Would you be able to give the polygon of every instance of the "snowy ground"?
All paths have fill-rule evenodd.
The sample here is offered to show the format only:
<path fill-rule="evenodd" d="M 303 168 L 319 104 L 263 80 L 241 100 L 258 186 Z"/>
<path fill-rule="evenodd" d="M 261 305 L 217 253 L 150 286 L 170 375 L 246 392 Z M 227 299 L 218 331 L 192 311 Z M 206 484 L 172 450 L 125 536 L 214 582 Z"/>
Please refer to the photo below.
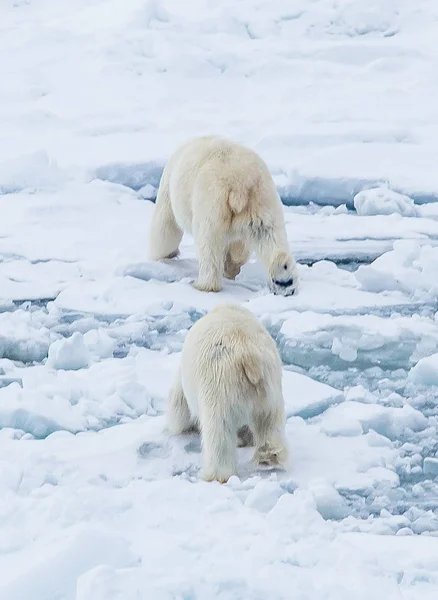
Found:
<path fill-rule="evenodd" d="M 438 283 L 438 169 L 438 8 L 436 0 L 301 0 L 183 1 L 161 0 L 7 0 L 0 5 L 0 413 L 0 600 L 435 600 L 438 587 Z M 197 269 L 192 239 L 184 238 L 181 259 L 158 264 L 145 261 L 147 227 L 164 160 L 180 142 L 193 135 L 212 132 L 224 133 L 257 149 L 270 165 L 283 200 L 290 244 L 300 263 L 301 291 L 297 297 L 281 298 L 268 294 L 262 268 L 254 261 L 219 294 L 204 294 L 191 288 Z M 259 316 L 277 341 L 284 364 L 284 390 L 293 465 L 289 473 L 253 472 L 250 450 L 239 450 L 239 476 L 223 486 L 199 482 L 200 446 L 196 435 L 171 440 L 162 432 L 165 402 L 187 329 L 211 307 L 225 299 L 241 302 Z"/>

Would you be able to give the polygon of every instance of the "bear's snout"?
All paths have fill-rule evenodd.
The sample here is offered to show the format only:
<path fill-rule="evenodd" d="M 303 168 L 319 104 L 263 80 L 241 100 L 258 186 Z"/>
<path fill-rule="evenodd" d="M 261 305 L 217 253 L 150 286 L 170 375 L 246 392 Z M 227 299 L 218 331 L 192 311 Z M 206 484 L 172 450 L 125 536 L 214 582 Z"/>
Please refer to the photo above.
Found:
<path fill-rule="evenodd" d="M 291 277 L 291 279 L 280 281 L 282 280 L 274 280 L 274 283 L 278 286 L 286 288 L 289 287 L 293 286 L 294 281 Z"/>
<path fill-rule="evenodd" d="M 270 286 L 271 290 L 275 295 L 290 296 L 294 295 L 296 293 L 296 289 L 295 280 L 292 278 L 285 280 L 281 280 L 273 279 Z"/>

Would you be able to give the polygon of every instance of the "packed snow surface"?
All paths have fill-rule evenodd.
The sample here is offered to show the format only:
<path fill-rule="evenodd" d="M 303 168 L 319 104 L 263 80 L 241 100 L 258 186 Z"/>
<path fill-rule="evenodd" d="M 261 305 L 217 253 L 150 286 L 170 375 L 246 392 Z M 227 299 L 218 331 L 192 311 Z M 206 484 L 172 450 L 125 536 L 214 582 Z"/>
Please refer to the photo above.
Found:
<path fill-rule="evenodd" d="M 69 0 L 6 0 L 0 4 L 0 520 L 0 600 L 436 600 L 438 585 L 438 169 L 438 5 L 436 0 L 240 0 Z M 153 263 L 146 260 L 147 232 L 163 167 L 170 153 L 190 136 L 217 132 L 253 147 L 267 161 L 282 199 L 289 241 L 300 264 L 301 292 L 294 298 L 275 297 L 266 289 L 266 274 L 254 258 L 219 294 L 200 293 L 190 285 L 198 273 L 193 240 L 185 235 L 179 259 Z M 187 330 L 206 312 L 223 300 L 242 303 L 261 319 L 277 343 L 284 364 L 283 383 L 292 464 L 289 472 L 254 470 L 249 449 L 238 450 L 239 475 L 223 485 L 198 481 L 202 456 L 199 436 L 169 437 L 164 430 L 164 410 Z"/>

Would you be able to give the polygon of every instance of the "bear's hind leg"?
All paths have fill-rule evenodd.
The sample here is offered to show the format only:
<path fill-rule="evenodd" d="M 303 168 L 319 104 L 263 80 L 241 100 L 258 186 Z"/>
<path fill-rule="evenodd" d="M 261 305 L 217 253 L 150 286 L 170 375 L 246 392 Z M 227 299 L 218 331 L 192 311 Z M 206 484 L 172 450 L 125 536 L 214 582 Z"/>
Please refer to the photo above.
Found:
<path fill-rule="evenodd" d="M 224 276 L 229 279 L 234 280 L 240 272 L 241 268 L 248 260 L 250 252 L 243 242 L 239 241 L 231 243 L 228 248 L 226 254 L 224 268 Z"/>
<path fill-rule="evenodd" d="M 179 246 L 183 236 L 183 232 L 176 222 L 170 200 L 169 191 L 166 179 L 166 174 L 163 173 L 154 208 L 149 231 L 149 249 L 148 253 L 151 260 L 157 260 L 176 257 L 179 253 Z"/>
<path fill-rule="evenodd" d="M 215 224 L 204 221 L 195 224 L 193 233 L 199 265 L 199 270 L 198 277 L 193 286 L 200 291 L 213 292 L 219 292 L 222 288 L 222 282 L 221 282 L 224 266 L 224 259 L 225 251 L 224 236 Z"/>
<path fill-rule="evenodd" d="M 179 371 L 169 395 L 167 411 L 167 428 L 172 435 L 175 435 L 196 430 L 196 423 L 192 418 L 182 386 L 180 370 Z"/>
<path fill-rule="evenodd" d="M 249 447 L 254 445 L 254 438 L 253 434 L 251 430 L 248 426 L 244 426 L 239 429 L 238 434 L 238 447 Z"/>

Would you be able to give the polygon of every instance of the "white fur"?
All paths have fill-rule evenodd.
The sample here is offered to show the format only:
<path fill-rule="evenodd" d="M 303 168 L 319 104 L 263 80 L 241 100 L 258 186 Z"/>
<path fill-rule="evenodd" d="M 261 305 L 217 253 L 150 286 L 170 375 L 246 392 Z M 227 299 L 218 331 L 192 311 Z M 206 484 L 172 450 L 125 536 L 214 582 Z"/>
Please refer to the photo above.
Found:
<path fill-rule="evenodd" d="M 256 446 L 254 461 L 259 464 L 286 466 L 288 458 L 288 450 L 284 432 L 285 412 L 282 390 L 282 363 L 275 343 L 263 326 L 246 308 L 233 304 L 222 304 L 197 321 L 188 333 L 183 347 L 180 368 L 169 397 L 167 413 L 167 424 L 169 432 L 174 435 L 199 428 L 201 432 L 204 460 L 202 478 L 207 481 L 225 482 L 236 473 L 236 448 L 239 436 L 241 445 L 250 445 L 253 437 Z"/>
<path fill-rule="evenodd" d="M 298 290 L 298 276 L 296 263 L 289 250 L 284 220 L 283 208 L 269 170 L 263 160 L 252 150 L 219 136 L 206 136 L 190 140 L 173 154 L 166 165 L 160 182 L 149 234 L 149 257 L 154 260 L 177 257 L 183 232 L 193 235 L 199 263 L 199 275 L 194 285 L 198 289 L 206 291 L 220 291 L 222 284 L 222 275 L 233 280 L 254 250 L 269 273 L 269 287 L 274 293 L 289 296 Z"/>

